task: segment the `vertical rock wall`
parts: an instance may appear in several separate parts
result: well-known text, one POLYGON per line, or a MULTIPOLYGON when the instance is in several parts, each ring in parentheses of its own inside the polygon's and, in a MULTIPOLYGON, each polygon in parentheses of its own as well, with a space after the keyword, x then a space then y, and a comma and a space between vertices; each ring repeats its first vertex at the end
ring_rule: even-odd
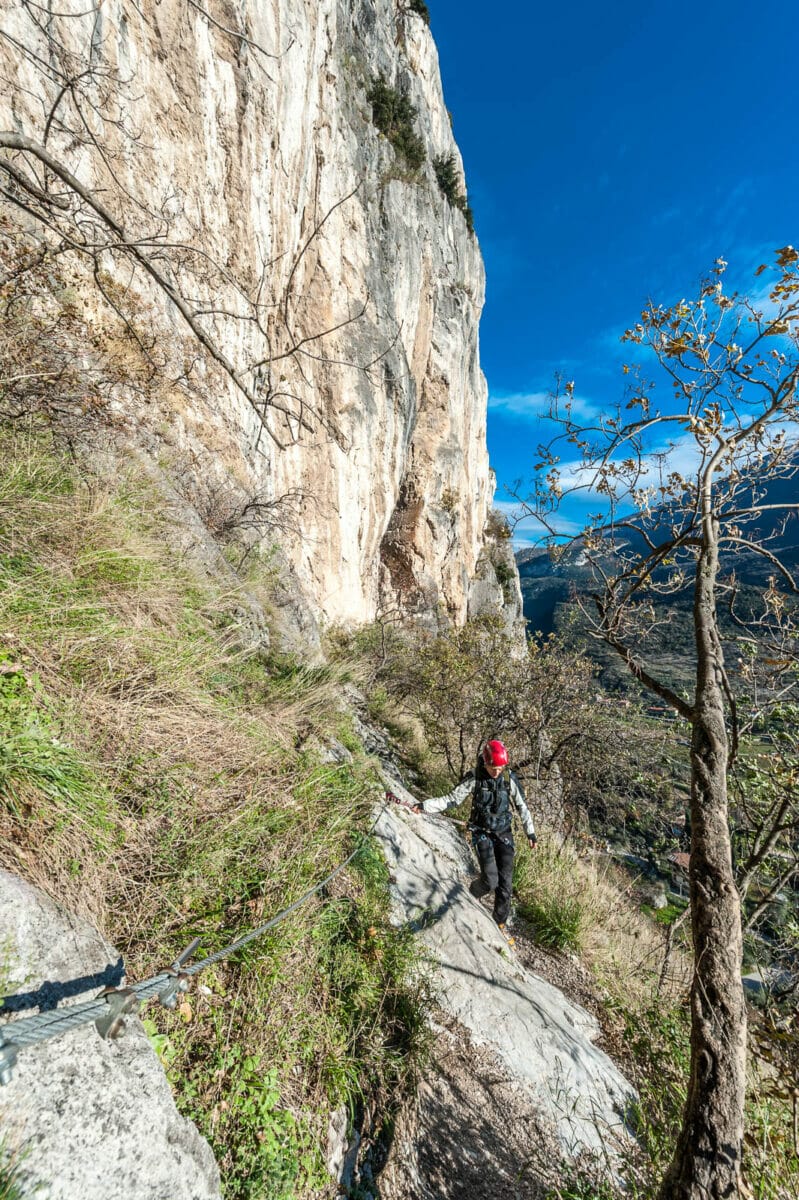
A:
MULTIPOLYGON (((479 247, 460 210, 450 205, 436 183, 431 160, 451 155, 462 171, 442 94, 436 49, 425 21, 393 0, 108 0, 95 9, 70 0, 45 8, 1 0, 0 70, 9 85, 0 100, 0 126, 43 143, 124 220, 127 231, 155 251, 253 395, 263 398, 269 431, 261 432, 252 407, 224 375, 195 360, 196 346, 179 314, 138 272, 134 281, 175 354, 192 361, 182 400, 153 413, 121 388, 118 419, 130 437, 156 449, 161 427, 202 465, 234 479, 244 495, 297 497, 298 516, 279 536, 314 610, 325 620, 363 621, 388 608, 443 610, 455 621, 465 620, 492 491, 485 440, 486 388, 478 358, 478 323, 485 290, 479 247), (403 92, 418 110, 415 126, 428 157, 414 173, 374 125, 367 90, 378 75, 403 92), (94 70, 77 106, 65 95, 52 110, 66 77, 82 66, 94 70), (74 134, 84 117, 94 137, 74 134)), ((104 256, 109 273, 130 287, 130 265, 116 252, 104 256)))

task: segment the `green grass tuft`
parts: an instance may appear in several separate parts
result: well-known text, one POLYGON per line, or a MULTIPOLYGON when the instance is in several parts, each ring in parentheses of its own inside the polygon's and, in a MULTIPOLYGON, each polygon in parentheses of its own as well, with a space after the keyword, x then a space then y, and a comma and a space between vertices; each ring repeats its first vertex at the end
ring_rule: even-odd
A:
POLYGON ((0 801, 15 819, 38 822, 40 838, 66 826, 81 826, 88 838, 96 845, 105 839, 109 831, 108 798, 85 762, 72 747, 62 740, 38 680, 28 675, 22 665, 5 653, 0 653, 0 801))
POLYGON ((521 848, 516 861, 514 885, 518 897, 517 906, 519 914, 533 926, 535 938, 542 945, 552 949, 578 952, 582 949, 585 933, 593 918, 592 909, 594 898, 576 869, 576 856, 569 846, 556 847, 552 841, 544 837, 533 853, 521 848))
POLYGON ((27 1181, 23 1168, 25 1154, 11 1151, 5 1139, 0 1139, 0 1200, 34 1200, 39 1188, 27 1181))

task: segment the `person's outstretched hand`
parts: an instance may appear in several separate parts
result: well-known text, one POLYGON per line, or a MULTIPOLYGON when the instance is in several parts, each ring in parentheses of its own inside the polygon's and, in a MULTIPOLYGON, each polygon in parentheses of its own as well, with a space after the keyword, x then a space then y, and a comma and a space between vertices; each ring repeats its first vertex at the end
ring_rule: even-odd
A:
POLYGON ((528 838, 528 842, 530 849, 535 849, 537 846, 537 839, 534 835, 528 838))
POLYGON ((388 790, 385 793, 386 800, 396 803, 402 807, 408 808, 417 815, 423 811, 419 803, 410 804, 402 800, 392 792, 388 790))

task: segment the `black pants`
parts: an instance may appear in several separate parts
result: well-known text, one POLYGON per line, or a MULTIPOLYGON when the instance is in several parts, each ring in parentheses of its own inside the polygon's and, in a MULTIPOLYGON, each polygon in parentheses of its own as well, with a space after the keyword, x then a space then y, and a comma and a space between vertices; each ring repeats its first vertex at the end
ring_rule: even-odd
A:
POLYGON ((506 922, 510 908, 515 850, 512 833, 497 834, 479 830, 472 830, 473 844, 480 863, 480 878, 474 881, 470 887, 472 894, 479 898, 494 890, 494 919, 499 925, 506 922))

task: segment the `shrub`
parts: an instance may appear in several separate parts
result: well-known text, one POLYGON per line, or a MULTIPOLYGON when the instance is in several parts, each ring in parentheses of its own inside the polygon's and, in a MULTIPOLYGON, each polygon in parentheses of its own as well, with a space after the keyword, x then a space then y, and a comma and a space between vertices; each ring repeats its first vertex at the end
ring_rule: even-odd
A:
POLYGON ((457 491, 451 487, 448 487, 443 490, 440 502, 441 506, 450 516, 454 516, 457 511, 459 501, 459 497, 457 491))
POLYGON ((418 114, 416 108, 404 93, 389 85, 382 76, 377 76, 366 95, 372 107, 372 119, 378 129, 390 142, 397 154, 401 156, 412 171, 417 171, 426 160, 426 152, 423 140, 415 131, 414 124, 418 114))
POLYGON ((408 9, 421 17, 428 26, 430 23, 430 12, 425 0, 409 0, 408 9))
POLYGON ((460 191, 458 176, 454 153, 448 155, 436 157, 433 161, 434 172, 440 189, 450 205, 463 213, 470 234, 474 230, 472 210, 468 203, 466 195, 460 191))
POLYGON ((498 509, 495 508, 489 511, 486 521, 485 531, 487 536, 498 541, 510 540, 512 537, 512 530, 506 516, 498 509))
MULTIPOLYGON (((671 1160, 682 1121, 689 1071, 690 1049, 690 1015, 686 1002, 653 993, 648 1003, 637 1003, 626 997, 614 1008, 625 1050, 624 1070, 636 1088, 637 1098, 627 1115, 637 1139, 624 1145, 620 1170, 610 1173, 602 1160, 565 1165, 558 1185, 549 1191, 545 1200, 647 1200, 657 1194, 658 1187, 671 1160)), ((787 1200, 799 1194, 799 1158, 796 1152, 793 1103, 795 1070, 786 1075, 772 1065, 763 1077, 752 1070, 748 1083, 742 1193, 756 1200, 787 1200), (763 1085, 772 1094, 764 1095, 763 1085)))
POLYGON ((574 853, 568 845, 559 849, 548 839, 544 838, 533 853, 520 853, 517 857, 514 882, 518 897, 518 913, 534 926, 536 942, 552 949, 580 952, 587 925, 595 919, 591 908, 596 898, 581 873, 574 853))
POLYGON ((514 596, 514 591, 513 584, 515 579, 516 573, 510 563, 503 559, 498 559, 492 562, 496 578, 503 592, 503 598, 506 604, 511 602, 514 596))
POLYGON ((442 193, 451 205, 456 205, 461 195, 458 180, 454 152, 447 156, 440 156, 433 159, 433 167, 437 182, 442 193))
POLYGON ((559 743, 570 750, 582 744, 589 723, 586 714, 590 680, 583 660, 563 657, 555 638, 541 648, 530 642, 526 650, 500 617, 483 616, 457 629, 448 629, 436 635, 383 623, 362 631, 331 651, 349 663, 357 656, 371 666, 370 697, 382 696, 380 720, 389 714, 394 727, 408 719, 424 765, 424 785, 438 786, 444 772, 450 785, 473 766, 482 740, 489 736, 504 737, 517 767, 546 791, 546 778, 555 755, 559 743), (542 753, 541 738, 545 730, 549 748, 542 753))

